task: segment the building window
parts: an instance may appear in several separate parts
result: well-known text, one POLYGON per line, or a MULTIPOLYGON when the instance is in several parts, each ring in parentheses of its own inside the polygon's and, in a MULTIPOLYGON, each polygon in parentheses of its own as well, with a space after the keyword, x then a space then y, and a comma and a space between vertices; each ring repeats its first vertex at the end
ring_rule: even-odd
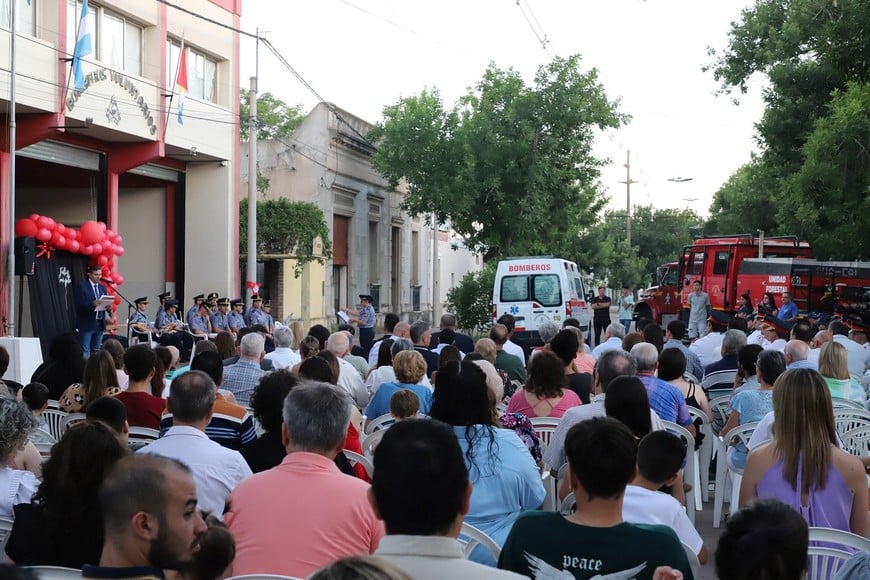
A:
MULTIPOLYGON (((142 56, 143 28, 135 22, 89 1, 89 17, 94 51, 91 56, 96 58, 110 68, 137 76, 142 76, 142 56)), ((71 56, 75 44, 82 5, 78 0, 67 0, 67 49, 71 56)))
MULTIPOLYGON (((217 102, 217 61, 192 47, 185 45, 188 52, 187 59, 189 96, 209 102, 217 102)), ((167 52, 169 60, 167 83, 167 87, 174 87, 178 68, 180 52, 180 41, 167 40, 167 52)))
MULTIPOLYGON (((26 34, 35 36, 35 8, 36 0, 14 0, 17 20, 17 32, 21 34, 26 34)), ((2 0, 0 3, 0 26, 7 28, 11 28, 11 12, 12 0, 2 0)))

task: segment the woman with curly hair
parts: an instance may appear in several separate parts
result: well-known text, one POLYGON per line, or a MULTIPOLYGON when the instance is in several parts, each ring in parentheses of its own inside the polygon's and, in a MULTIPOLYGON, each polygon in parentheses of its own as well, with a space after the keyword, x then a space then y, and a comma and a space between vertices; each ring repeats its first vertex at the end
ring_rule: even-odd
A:
POLYGON ((111 429, 100 421, 78 423, 69 428, 58 443, 53 446, 51 456, 43 466, 43 479, 31 504, 20 504, 15 507, 15 520, 6 548, 7 556, 20 565, 49 565, 80 568, 86 563, 99 562, 103 541, 103 525, 98 498, 100 485, 111 467, 128 452, 111 429))
POLYGON ((114 360, 107 351, 100 350, 91 355, 85 366, 82 383, 75 383, 71 385, 64 391, 59 400, 59 409, 67 413, 82 412, 90 402, 102 396, 115 396, 122 391, 118 383, 114 360))
MULTIPOLYGON (((465 361, 461 363, 451 362, 439 371, 430 415, 432 419, 440 420, 452 426, 464 455, 473 489, 469 509, 464 521, 487 533, 499 546, 503 545, 514 522, 522 512, 537 509, 544 500, 545 492, 538 467, 526 447, 513 430, 496 428, 491 410, 485 372, 472 362, 465 361)), ((471 556, 471 560, 495 565, 488 551, 475 549, 471 556)))
POLYGON ((29 503, 33 494, 36 490, 39 482, 35 475, 29 471, 21 470, 11 467, 16 455, 26 444, 30 435, 37 427, 37 420, 24 404, 14 399, 6 397, 0 397, 0 517, 12 518, 14 504, 29 503))

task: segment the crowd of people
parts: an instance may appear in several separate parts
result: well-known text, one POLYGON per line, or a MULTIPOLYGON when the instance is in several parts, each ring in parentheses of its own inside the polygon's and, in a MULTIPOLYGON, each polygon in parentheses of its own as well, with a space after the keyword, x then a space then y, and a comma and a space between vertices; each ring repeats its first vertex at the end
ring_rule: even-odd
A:
MULTIPOLYGON (((167 574, 206 580, 246 574, 276 574, 300 578, 553 578, 558 577, 693 578, 687 550, 705 564, 711 551, 687 516, 683 466, 694 450, 665 427, 671 421, 698 435, 698 414, 716 419, 700 382, 713 372, 732 371, 732 399, 722 435, 742 424, 759 422, 754 439, 718 459, 744 471, 739 506, 734 506, 714 560, 720 578, 799 578, 804 569, 792 556, 806 554, 807 524, 868 534, 868 493, 864 462, 840 449, 832 409, 835 400, 868 401, 860 382, 867 370, 866 335, 835 320, 815 332, 801 319, 789 322, 787 337, 771 318, 724 317, 711 312, 703 328, 672 320, 663 328, 648 321, 596 323, 602 339, 591 350, 576 319, 540 327, 543 345, 529 350, 513 341, 516 321, 505 314, 477 341, 459 331, 457 317, 445 313, 435 333, 426 321, 408 322, 386 313, 383 334, 356 345, 353 326, 302 328, 255 320, 196 341, 187 358, 175 346, 144 342, 127 348, 110 338, 85 357, 80 339, 60 334, 29 385, 0 384, 3 467, 0 471, 0 515, 14 520, 5 555, 14 564, 73 567, 89 578, 162 578, 167 574), (65 430, 43 464, 34 444, 46 441, 44 413, 50 398, 64 411, 85 413, 86 420, 65 430), (481 544, 466 558, 460 541, 463 522, 483 532, 502 550, 498 557, 481 544), (569 513, 544 509, 546 473, 559 480, 559 498, 574 494, 569 513), (146 445, 129 445, 131 427, 155 429, 161 436, 146 445), (559 420, 547 445, 543 445, 532 419, 543 417, 559 420), (373 422, 383 429, 374 448, 362 445, 373 422), (746 537, 772 537, 777 529, 782 539, 748 547, 746 537), (368 451, 371 467, 356 459, 368 451)), ((224 300, 199 295, 190 313, 206 318, 210 298, 226 318, 224 300)), ((350 321, 369 324, 366 302, 350 321)), ((625 291, 619 301, 620 313, 631 305, 625 291)))

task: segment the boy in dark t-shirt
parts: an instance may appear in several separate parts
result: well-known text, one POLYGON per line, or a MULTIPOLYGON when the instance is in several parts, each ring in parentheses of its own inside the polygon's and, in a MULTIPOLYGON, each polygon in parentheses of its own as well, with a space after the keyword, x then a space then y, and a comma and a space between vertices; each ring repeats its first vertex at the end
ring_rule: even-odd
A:
POLYGON ((567 573, 580 580, 600 577, 651 580, 658 568, 661 573, 668 569, 679 570, 686 580, 694 578, 685 553, 675 533, 666 526, 623 523, 622 505, 625 488, 635 475, 637 444, 631 432, 619 421, 609 418, 596 418, 578 423, 567 433, 565 448, 569 463, 568 479, 577 500, 577 512, 565 517, 557 512, 526 512, 516 521, 503 547, 498 566, 537 579, 562 577, 567 573))

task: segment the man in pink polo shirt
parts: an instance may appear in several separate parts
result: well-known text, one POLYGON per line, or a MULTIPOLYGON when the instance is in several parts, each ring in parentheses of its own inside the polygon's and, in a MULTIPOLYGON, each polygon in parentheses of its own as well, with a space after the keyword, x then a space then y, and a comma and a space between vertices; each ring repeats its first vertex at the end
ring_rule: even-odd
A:
POLYGON ((350 421, 352 401, 345 392, 329 384, 315 383, 294 387, 284 401, 282 439, 288 454, 279 466, 246 479, 231 494, 225 520, 236 541, 236 556, 233 567, 234 575, 259 574, 275 574, 305 578, 314 570, 346 556, 373 553, 385 531, 367 499, 368 483, 340 472, 332 460, 342 448, 350 421))

